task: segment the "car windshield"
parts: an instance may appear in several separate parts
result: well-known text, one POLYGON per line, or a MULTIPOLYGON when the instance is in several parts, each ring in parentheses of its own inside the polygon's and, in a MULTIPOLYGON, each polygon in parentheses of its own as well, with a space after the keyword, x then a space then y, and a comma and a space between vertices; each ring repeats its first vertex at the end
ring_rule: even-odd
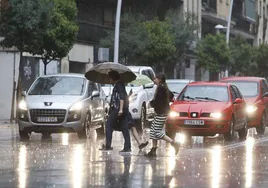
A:
POLYGON ((229 97, 227 87, 225 86, 217 86, 197 85, 195 86, 187 86, 187 87, 184 91, 178 98, 178 100, 189 100, 208 101, 214 101, 225 102, 229 101, 229 97))
POLYGON ((168 83, 167 81, 167 83, 169 90, 173 92, 174 93, 180 93, 187 84, 188 83, 177 83, 179 82, 175 83, 168 83))
POLYGON ((240 91, 245 98, 256 97, 259 93, 259 91, 258 82, 250 81, 233 81, 228 83, 232 83, 230 84, 235 85, 240 91))
POLYGON ((85 89, 85 84, 86 80, 84 78, 74 77, 52 76, 54 77, 43 77, 38 79, 30 90, 28 94, 29 95, 75 95, 80 96, 84 93, 85 89))

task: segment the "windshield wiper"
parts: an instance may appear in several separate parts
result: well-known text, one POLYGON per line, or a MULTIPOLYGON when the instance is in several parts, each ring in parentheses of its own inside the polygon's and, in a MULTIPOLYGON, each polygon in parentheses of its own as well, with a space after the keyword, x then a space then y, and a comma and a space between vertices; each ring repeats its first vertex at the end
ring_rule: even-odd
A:
POLYGON ((189 96, 183 96, 183 98, 194 100, 194 98, 189 96))
POLYGON ((173 91, 171 92, 174 94, 180 94, 180 93, 173 91))
POLYGON ((196 99, 202 99, 216 101, 220 101, 218 100, 213 98, 205 97, 196 97, 196 99))

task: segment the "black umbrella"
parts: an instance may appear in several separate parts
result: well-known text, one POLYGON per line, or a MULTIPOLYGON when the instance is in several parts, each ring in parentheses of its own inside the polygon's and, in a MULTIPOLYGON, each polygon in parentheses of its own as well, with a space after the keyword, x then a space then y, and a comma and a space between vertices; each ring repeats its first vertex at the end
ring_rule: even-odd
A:
POLYGON ((136 75, 127 67, 123 65, 118 63, 107 62, 105 63, 101 63, 91 68, 85 75, 86 78, 91 81, 102 84, 110 84, 110 78, 108 75, 109 72, 113 70, 118 72, 120 74, 120 78, 122 82, 127 83, 131 82, 136 79, 136 75))

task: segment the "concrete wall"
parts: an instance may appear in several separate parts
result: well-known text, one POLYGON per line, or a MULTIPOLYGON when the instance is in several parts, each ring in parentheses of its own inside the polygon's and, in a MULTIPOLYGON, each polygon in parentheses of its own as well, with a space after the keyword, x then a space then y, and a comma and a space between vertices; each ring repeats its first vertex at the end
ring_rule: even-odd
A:
POLYGON ((13 79, 14 81, 14 78, 17 83, 19 68, 19 57, 20 59, 19 53, 7 52, 1 52, 0 50, 0 86, 1 90, 0 95, 0 121, 9 121, 11 113, 12 98, 13 90, 13 79), (15 68, 15 75, 14 72, 14 66, 15 68))
POLYGON ((228 18, 229 12, 231 1, 232 0, 216 0, 217 2, 217 15, 221 18, 225 20, 229 19, 228 18))

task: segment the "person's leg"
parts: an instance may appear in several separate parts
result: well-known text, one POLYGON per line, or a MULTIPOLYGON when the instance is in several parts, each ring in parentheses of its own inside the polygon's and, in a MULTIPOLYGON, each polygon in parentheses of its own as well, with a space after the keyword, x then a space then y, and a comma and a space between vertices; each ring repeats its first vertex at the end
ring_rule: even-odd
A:
POLYGON ((128 116, 127 114, 122 114, 122 117, 120 117, 120 122, 121 128, 125 142, 124 145, 124 149, 122 149, 126 151, 131 150, 130 134, 129 134, 128 119, 129 121, 128 116))
POLYGON ((117 118, 118 114, 116 110, 112 110, 108 118, 106 125, 106 142, 105 147, 107 148, 111 148, 112 137, 113 131, 113 125, 117 120, 117 118))
POLYGON ((150 143, 147 141, 143 143, 141 140, 136 128, 137 127, 132 127, 132 132, 133 136, 138 144, 139 148, 139 149, 143 149, 145 147, 150 143))

